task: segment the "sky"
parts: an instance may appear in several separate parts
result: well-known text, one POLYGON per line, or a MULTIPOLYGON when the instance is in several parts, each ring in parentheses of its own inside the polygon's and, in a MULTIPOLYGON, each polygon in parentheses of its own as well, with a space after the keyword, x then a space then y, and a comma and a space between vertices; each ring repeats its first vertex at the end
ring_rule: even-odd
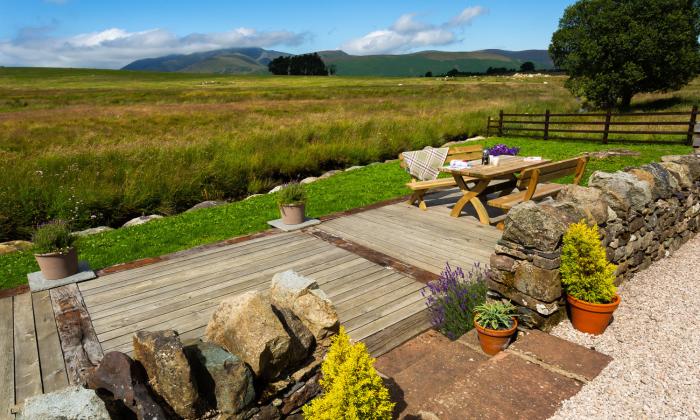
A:
POLYGON ((448 51, 470 51, 493 48, 513 50, 546 49, 565 8, 573 1, 551 0, 534 1, 512 0, 452 1, 376 0, 291 2, 278 0, 250 1, 227 0, 167 1, 127 0, 0 0, 0 66, 23 66, 119 68, 137 59, 234 47, 259 47, 297 54, 316 51, 341 49, 351 54, 397 54, 433 49, 448 51))

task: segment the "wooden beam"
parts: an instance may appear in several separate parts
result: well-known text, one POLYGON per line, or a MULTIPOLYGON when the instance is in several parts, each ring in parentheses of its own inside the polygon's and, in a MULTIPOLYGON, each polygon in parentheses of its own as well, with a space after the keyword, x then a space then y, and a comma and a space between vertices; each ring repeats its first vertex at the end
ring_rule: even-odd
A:
POLYGON ((13 311, 13 297, 0 298, 0 356, 0 390, 0 420, 14 420, 14 415, 10 412, 10 408, 14 405, 15 392, 14 375, 14 353, 13 332, 14 328, 13 311))
POLYGON ((103 356, 102 348, 98 340, 80 292, 76 284, 72 284, 56 288, 50 290, 51 299, 62 350, 64 357, 68 380, 73 385, 83 384, 85 374, 92 368, 98 365, 103 356))

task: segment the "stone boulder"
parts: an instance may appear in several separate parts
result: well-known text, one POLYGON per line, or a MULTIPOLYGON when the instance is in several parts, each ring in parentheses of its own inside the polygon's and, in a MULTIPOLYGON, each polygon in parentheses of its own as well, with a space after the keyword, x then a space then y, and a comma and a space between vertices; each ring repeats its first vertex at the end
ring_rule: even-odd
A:
POLYGON ((72 231, 72 235, 82 237, 93 235, 97 234, 114 230, 113 228, 106 226, 97 226, 99 227, 89 228, 84 230, 73 232, 72 231))
POLYGON ((526 248, 530 248, 545 252, 551 252, 555 250, 560 242, 563 235, 567 228, 567 224, 563 220, 562 216, 557 209, 551 206, 539 205, 532 201, 527 201, 516 206, 509 212, 505 220, 505 227, 502 238, 505 241, 513 242, 526 248))
POLYGON ((590 221, 594 221, 598 224, 604 223, 608 217, 608 207, 606 203, 603 199, 602 194, 598 189, 569 184, 564 187, 559 193, 556 201, 562 203, 570 203, 572 208, 578 212, 582 217, 590 221))
POLYGON ((192 365, 201 395, 208 397, 209 407, 215 407, 222 415, 223 419, 240 413, 254 401, 255 391, 253 384, 254 378, 248 366, 238 357, 230 353, 223 348, 212 343, 199 341, 195 344, 185 347, 185 351, 192 365))
POLYGON ((317 178, 321 179, 325 179, 335 175, 343 171, 339 170, 331 170, 324 173, 317 178))
POLYGON ((562 297, 561 277, 558 269, 549 270, 538 267, 527 261, 521 261, 516 264, 513 285, 517 290, 544 302, 552 302, 562 297))
POLYGON ((199 413, 199 397, 190 366, 177 333, 171 329, 157 332, 139 331, 133 336, 134 357, 144 368, 148 376, 151 387, 179 416, 186 418, 195 418, 199 413))
MULTIPOLYGON (((17 420, 93 420, 111 420, 110 414, 107 409, 105 404, 98 396, 95 391, 76 386, 71 386, 58 391, 45 394, 36 395, 25 400, 24 405, 21 411, 17 416, 17 420)), ((9 409, 7 406, 3 409, 9 409)))
POLYGON ((649 183, 640 180, 632 174, 620 171, 613 173, 609 173, 597 171, 591 175, 588 186, 600 189, 609 206, 619 215, 629 213, 630 210, 641 212, 644 207, 651 202, 652 198, 651 189, 649 183))
POLYGON ((268 194, 272 194, 281 191, 285 186, 283 185, 280 185, 276 186, 268 192, 268 194))
MULTIPOLYGON (((146 385, 147 379, 142 369, 128 355, 118 352, 108 352, 103 358, 98 367, 87 376, 87 387, 96 391, 101 394, 107 393, 109 399, 113 401, 112 407, 116 405, 115 400, 121 401, 124 407, 132 412, 139 420, 166 419, 166 415, 162 408, 157 404, 150 394, 146 385)), ((108 397, 103 395, 103 400, 108 397)))
POLYGON ((304 361, 309 355, 315 344, 315 337, 300 319, 293 313, 291 309, 285 308, 277 308, 273 303, 273 310, 283 324, 291 339, 290 367, 295 365, 300 362, 304 361))
POLYGON ((2 255, 29 249, 34 245, 28 241, 18 240, 14 240, 16 241, 12 241, 0 243, 0 255, 2 255))
POLYGON ((227 203, 224 201, 206 200, 208 201, 201 202, 193 206, 184 212, 190 212, 195 211, 201 209, 216 207, 227 203))
POLYGON ((658 163, 651 163, 638 168, 629 169, 629 172, 636 176, 639 180, 649 182, 652 193, 652 198, 655 200, 661 198, 670 198, 679 187, 677 180, 665 167, 658 163))
POLYGON ((163 218, 163 216, 154 214, 155 215, 141 216, 137 217, 128 221, 124 223, 122 227, 130 227, 144 224, 149 222, 155 220, 163 218))
POLYGON ((685 165, 688 167, 689 175, 693 181, 700 179, 700 156, 696 155, 670 155, 668 156, 664 156, 661 158, 662 162, 672 162, 685 165))
POLYGON ((312 333, 317 340, 322 340, 338 332, 339 326, 338 315, 329 299, 314 280, 307 278, 290 270, 285 272, 275 274, 271 282, 270 293, 271 299, 274 305, 280 308, 288 308, 297 316, 312 333))
POLYGON ((309 177, 302 179, 300 182, 300 184, 309 184, 314 182, 318 180, 318 178, 316 177, 309 177))
POLYGON ((206 337, 207 341, 220 345, 230 352, 237 355, 250 366, 256 376, 268 380, 273 380, 278 378, 288 366, 293 349, 292 341, 283 324, 273 311, 269 292, 251 291, 224 299, 212 315, 206 329, 206 337))
POLYGON ((690 188, 693 184, 689 169, 687 165, 675 162, 662 162, 661 164, 667 171, 671 173, 676 180, 680 188, 690 188))

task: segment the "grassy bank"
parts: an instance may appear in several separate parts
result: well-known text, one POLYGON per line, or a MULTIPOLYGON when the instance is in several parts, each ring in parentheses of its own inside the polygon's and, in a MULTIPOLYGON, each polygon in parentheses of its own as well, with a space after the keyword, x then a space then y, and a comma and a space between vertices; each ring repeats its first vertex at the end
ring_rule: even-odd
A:
MULTIPOLYGON (((413 149, 483 132, 487 115, 495 115, 498 109, 521 112, 537 112, 546 109, 571 112, 580 106, 563 87, 562 77, 522 79, 483 77, 447 80, 431 78, 275 77, 194 75, 82 70, 19 69, 0 68, 0 195, 0 241, 27 237, 32 226, 52 218, 70 218, 77 228, 104 225, 118 226, 130 218, 148 213, 175 214, 204 199, 237 199, 251 193, 264 192, 281 181, 303 178, 323 171, 392 158, 401 150, 413 149)), ((695 83, 682 91, 665 95, 639 97, 635 105, 642 108, 685 109, 700 95, 700 84, 695 83)))
MULTIPOLYGON (((266 229, 266 221, 278 217, 274 195, 265 195, 219 207, 181 214, 134 227, 91 236, 79 240, 80 258, 86 260, 96 269, 141 258, 151 257, 266 229)), ((309 196, 308 213, 315 217, 366 205, 407 194, 408 190, 403 186, 410 178, 395 162, 370 166, 354 171, 341 173, 328 179, 318 181, 308 186, 309 196)), ((490 146, 498 142, 504 142, 511 146, 521 147, 521 155, 539 155, 552 159, 560 159, 575 156, 584 151, 606 150, 611 146, 574 142, 549 142, 520 139, 489 139, 484 145, 490 146)), ((629 145, 625 148, 640 152, 640 156, 613 157, 603 160, 591 160, 585 179, 595 170, 613 171, 658 160, 662 156, 668 154, 688 153, 691 148, 684 146, 629 145)), ((30 252, 0 256, 0 288, 9 288, 26 283, 26 273, 38 270, 30 252)))

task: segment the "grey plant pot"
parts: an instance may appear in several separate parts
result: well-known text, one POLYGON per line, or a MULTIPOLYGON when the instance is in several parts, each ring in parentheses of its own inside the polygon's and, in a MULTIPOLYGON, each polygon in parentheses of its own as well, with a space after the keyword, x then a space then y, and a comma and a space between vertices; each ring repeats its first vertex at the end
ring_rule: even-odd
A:
POLYGON ((78 258, 76 249, 72 246, 68 251, 43 254, 35 254, 36 260, 45 279, 50 280, 57 280, 72 276, 78 272, 78 258))
POLYGON ((280 205, 280 211, 282 222, 287 225, 295 225, 303 223, 305 220, 305 204, 295 204, 291 205, 280 205))

